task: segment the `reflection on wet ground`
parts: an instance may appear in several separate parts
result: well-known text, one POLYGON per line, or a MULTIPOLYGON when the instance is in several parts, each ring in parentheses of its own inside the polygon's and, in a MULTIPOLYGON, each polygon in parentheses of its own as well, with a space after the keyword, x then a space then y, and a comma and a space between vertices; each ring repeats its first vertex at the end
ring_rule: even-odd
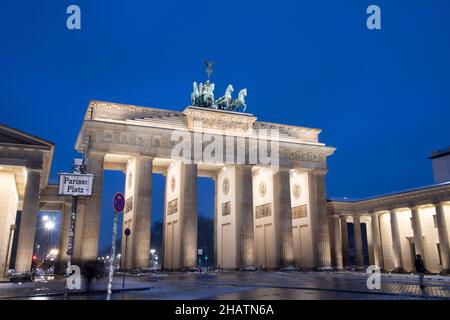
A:
MULTIPOLYGON (((423 290, 419 290, 417 277, 401 275, 383 275, 381 279, 381 289, 375 290, 368 289, 366 283, 367 275, 360 273, 268 272, 224 272, 219 274, 215 273, 203 275, 171 274, 141 277, 140 281, 151 284, 152 289, 139 291, 131 291, 114 293, 111 299, 123 300, 213 299, 255 300, 260 299, 302 300, 323 299, 450 299, 450 278, 437 278, 429 277, 426 281, 427 287, 423 290)), ((102 294, 76 294, 69 298, 74 299, 103 300, 106 296, 102 294)), ((60 299, 60 297, 44 297, 35 299, 60 299)))

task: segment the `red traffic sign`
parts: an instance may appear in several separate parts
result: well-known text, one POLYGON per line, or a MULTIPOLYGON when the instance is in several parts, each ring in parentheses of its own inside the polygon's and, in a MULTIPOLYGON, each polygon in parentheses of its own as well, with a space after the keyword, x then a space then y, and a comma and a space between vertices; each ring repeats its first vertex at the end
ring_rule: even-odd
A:
POLYGON ((117 193, 114 195, 113 202, 113 206, 115 211, 118 212, 122 212, 125 206, 125 202, 124 195, 121 193, 117 193))
POLYGON ((124 232, 127 238, 131 233, 131 230, 128 228, 126 228, 124 232))

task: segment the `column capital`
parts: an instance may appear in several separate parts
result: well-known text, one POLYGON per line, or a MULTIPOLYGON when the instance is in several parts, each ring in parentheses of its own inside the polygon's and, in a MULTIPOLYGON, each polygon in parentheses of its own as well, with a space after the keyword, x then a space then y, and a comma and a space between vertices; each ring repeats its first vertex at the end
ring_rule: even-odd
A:
POLYGON ((146 155, 139 154, 135 156, 140 160, 142 160, 153 161, 154 159, 154 157, 146 155))
POLYGON ((315 175, 326 175, 328 171, 327 169, 314 169, 308 172, 312 174, 315 175))
POLYGON ((90 157, 103 157, 107 154, 105 152, 95 151, 89 151, 86 157, 88 159, 90 157))
POLYGON ((372 210, 368 212, 370 216, 378 217, 380 214, 380 213, 381 212, 372 210))
POLYGON ((435 207, 439 207, 437 206, 441 207, 445 205, 446 204, 445 201, 435 201, 432 203, 435 207))
POLYGON ((26 170, 27 174, 32 173, 30 172, 42 174, 45 171, 41 168, 32 168, 26 167, 26 170))
POLYGON ((422 206, 423 205, 411 204, 407 207, 411 210, 411 212, 414 210, 419 210, 422 206))

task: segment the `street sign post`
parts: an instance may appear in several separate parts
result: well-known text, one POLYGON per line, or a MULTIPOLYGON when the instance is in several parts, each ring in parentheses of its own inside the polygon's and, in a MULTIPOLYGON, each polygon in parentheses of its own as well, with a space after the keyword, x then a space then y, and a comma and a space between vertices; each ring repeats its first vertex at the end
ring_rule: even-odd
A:
POLYGON ((123 274, 122 288, 126 287, 125 286, 126 269, 127 255, 127 249, 128 237, 130 236, 131 232, 132 231, 128 228, 127 227, 124 231, 125 237, 126 237, 125 242, 124 263, 123 274))
POLYGON ((122 193, 117 193, 114 195, 113 202, 114 214, 113 227, 112 238, 111 251, 109 267, 109 277, 107 293, 107 300, 110 300, 112 292, 112 287, 114 271, 114 264, 116 253, 116 243, 117 233, 118 217, 118 213, 122 212, 124 208, 125 202, 124 197, 122 193))
POLYGON ((65 275, 66 279, 64 291, 64 298, 68 299, 68 279, 71 274, 72 270, 71 266, 73 251, 74 231, 75 227, 78 196, 91 196, 92 192, 93 174, 88 174, 86 171, 86 166, 83 159, 74 159, 73 169, 73 173, 59 173, 59 195, 72 195, 72 206, 69 233, 67 256, 67 267, 65 275))

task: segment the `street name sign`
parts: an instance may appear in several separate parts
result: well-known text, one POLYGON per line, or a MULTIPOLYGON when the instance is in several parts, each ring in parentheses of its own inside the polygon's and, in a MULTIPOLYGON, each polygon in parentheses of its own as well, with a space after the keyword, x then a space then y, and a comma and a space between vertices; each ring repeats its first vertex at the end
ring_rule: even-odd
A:
POLYGON ((59 195, 84 196, 92 196, 92 190, 93 174, 88 174, 66 173, 60 173, 59 184, 59 195))

